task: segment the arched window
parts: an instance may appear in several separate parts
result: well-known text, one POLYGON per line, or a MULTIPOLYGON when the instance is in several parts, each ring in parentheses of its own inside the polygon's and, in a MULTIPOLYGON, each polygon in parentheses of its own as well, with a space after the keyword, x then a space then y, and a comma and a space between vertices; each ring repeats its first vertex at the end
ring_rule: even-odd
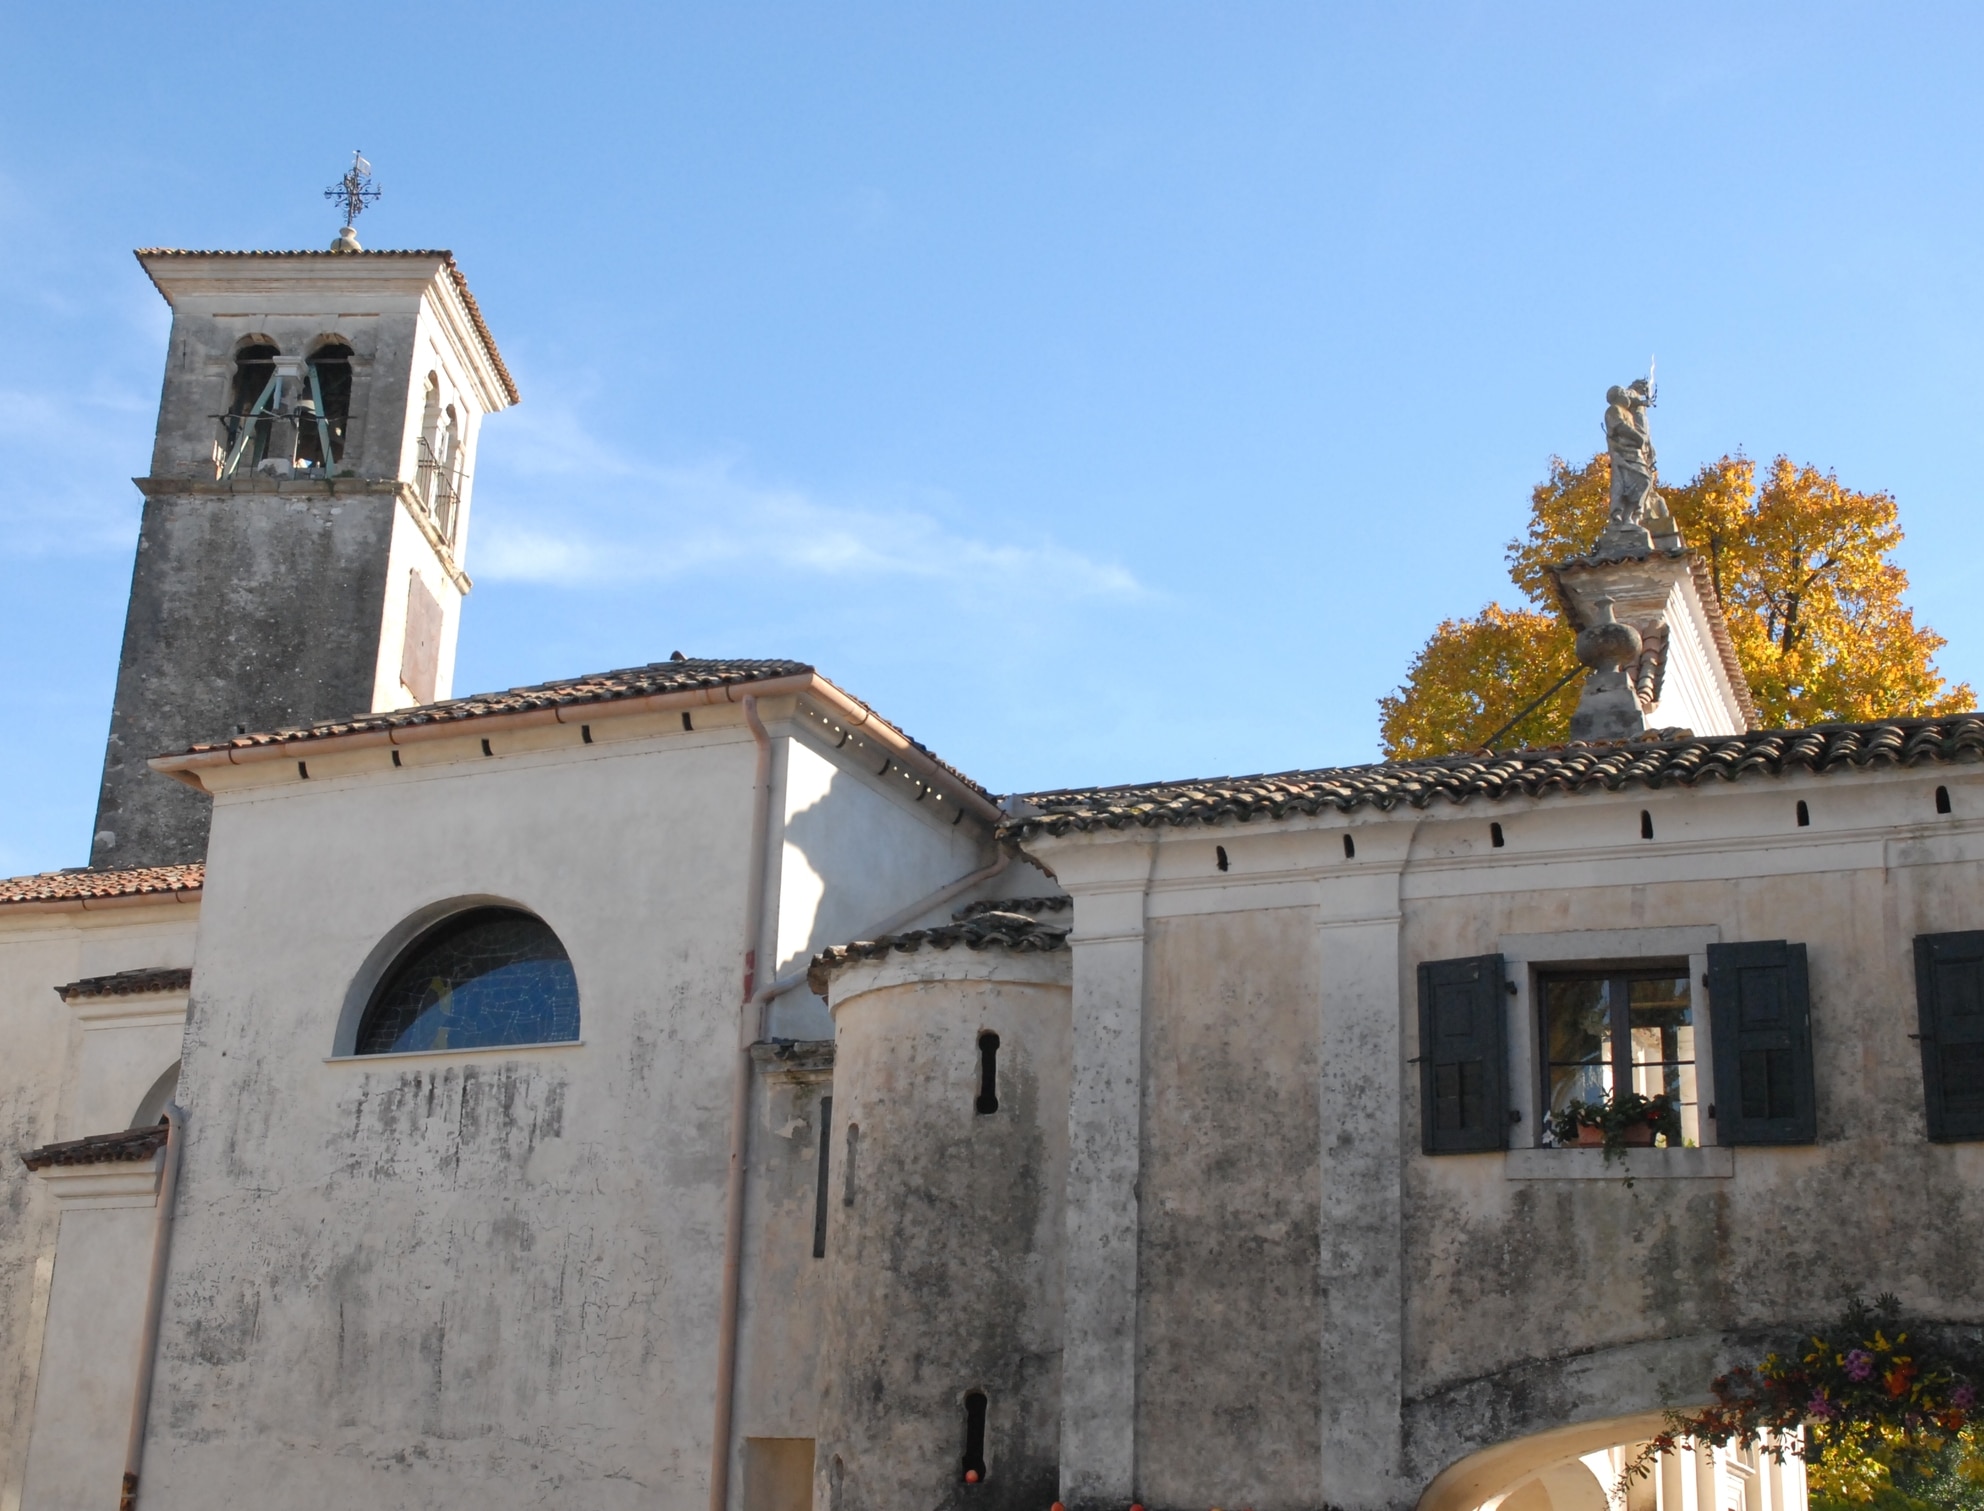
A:
POLYGON ((298 399, 297 462, 330 470, 342 459, 352 394, 352 348, 339 342, 328 342, 314 352, 308 359, 307 392, 298 399), (324 457, 324 440, 329 439, 330 457, 324 457))
POLYGON ((576 979, 566 951, 550 928, 535 916, 510 908, 484 906, 450 917, 421 935, 402 955, 374 995, 360 1023, 355 1046, 357 1055, 576 1041, 580 1023, 576 979))
POLYGON ((167 1103, 176 1099, 182 1064, 176 1060, 158 1079, 146 1094, 132 1118, 130 1126, 134 1128, 153 1127, 164 1118, 167 1103))
POLYGON ((272 413, 278 347, 253 338, 236 351, 236 365, 226 413, 222 418, 219 462, 223 476, 244 465, 249 471, 267 455, 273 424, 272 413))

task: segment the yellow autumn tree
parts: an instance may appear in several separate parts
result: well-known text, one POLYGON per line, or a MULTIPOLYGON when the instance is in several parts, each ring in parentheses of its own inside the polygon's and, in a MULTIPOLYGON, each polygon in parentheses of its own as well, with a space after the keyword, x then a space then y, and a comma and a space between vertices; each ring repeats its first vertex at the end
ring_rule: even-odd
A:
MULTIPOLYGON (((1932 659, 1945 640, 1916 621, 1903 601, 1907 576, 1891 557, 1903 538, 1893 495, 1848 490, 1831 474, 1778 457, 1760 476, 1754 463, 1738 454, 1708 464, 1683 486, 1660 486, 1685 542, 1706 557, 1762 721, 1769 727, 1952 713, 1975 706, 1968 684, 1948 685, 1932 659)), ((1511 579, 1534 608, 1487 607, 1471 619, 1445 620, 1417 655, 1401 688, 1380 700, 1382 738, 1387 758, 1404 759, 1470 749, 1556 743, 1567 738, 1579 682, 1572 644, 1547 567, 1587 551, 1605 524, 1610 492, 1609 458, 1602 452, 1581 467, 1553 457, 1547 478, 1534 489, 1528 529, 1506 549, 1511 579)))

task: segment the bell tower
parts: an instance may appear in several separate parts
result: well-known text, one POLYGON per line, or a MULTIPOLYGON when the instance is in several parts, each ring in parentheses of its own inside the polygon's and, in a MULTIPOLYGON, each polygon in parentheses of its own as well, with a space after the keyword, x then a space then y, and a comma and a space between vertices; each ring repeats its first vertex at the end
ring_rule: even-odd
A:
POLYGON ((117 868, 197 861, 205 852, 209 799, 148 770, 148 757, 195 743, 449 697, 461 602, 471 583, 463 566, 480 421, 520 397, 463 277, 449 251, 362 251, 347 229, 331 252, 209 252, 146 248, 136 256, 174 312, 150 473, 136 481, 145 499, 91 852, 92 866, 117 868))

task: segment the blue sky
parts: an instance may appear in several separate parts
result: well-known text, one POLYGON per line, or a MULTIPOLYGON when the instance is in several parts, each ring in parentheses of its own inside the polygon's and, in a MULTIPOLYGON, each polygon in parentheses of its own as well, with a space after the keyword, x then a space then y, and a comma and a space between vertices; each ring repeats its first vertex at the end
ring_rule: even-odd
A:
POLYGON ((1436 621, 1510 596, 1501 554, 1550 455, 1594 451, 1604 388, 1660 364, 1655 439, 1669 476, 1729 449, 1789 454, 1900 497, 1917 613, 1949 638, 1944 671, 1984 683, 1977 474, 1982 10, 1970 6, 1202 5, 340 5, 332 13, 183 3, 12 7, 0 67, 0 811, 0 875, 85 860, 161 364, 168 313, 129 254, 132 246, 319 247, 338 226, 319 192, 363 146, 386 196, 359 226, 367 245, 454 248, 525 395, 484 430, 457 690, 483 690, 688 653, 801 657, 998 790, 1364 761, 1376 753, 1376 706, 1436 621))

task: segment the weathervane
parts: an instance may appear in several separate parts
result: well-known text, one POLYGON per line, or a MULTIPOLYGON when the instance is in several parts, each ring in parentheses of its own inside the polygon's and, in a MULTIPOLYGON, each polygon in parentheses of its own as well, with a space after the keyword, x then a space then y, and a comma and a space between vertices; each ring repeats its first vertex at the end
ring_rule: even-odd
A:
POLYGON ((382 191, 376 187, 371 176, 371 165, 361 152, 355 149, 351 166, 337 183, 325 191, 325 198, 342 204, 345 222, 331 250, 354 251, 360 250, 354 227, 357 217, 381 197, 382 191))

